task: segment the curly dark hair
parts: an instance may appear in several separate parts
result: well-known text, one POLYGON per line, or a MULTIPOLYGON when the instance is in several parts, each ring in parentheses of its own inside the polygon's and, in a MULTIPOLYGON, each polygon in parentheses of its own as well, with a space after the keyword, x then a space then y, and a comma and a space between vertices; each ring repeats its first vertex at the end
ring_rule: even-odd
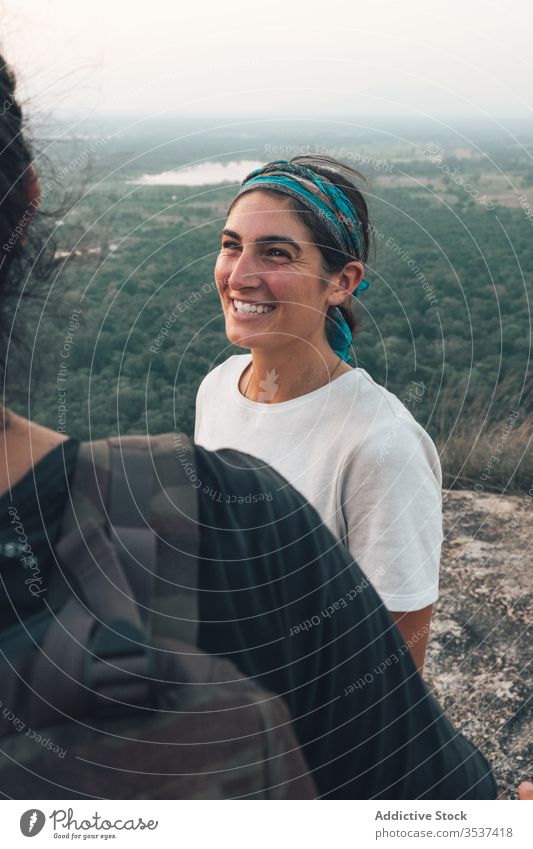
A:
POLYGON ((26 300, 38 296, 36 289, 49 275, 54 265, 55 248, 49 237, 48 217, 38 209, 37 178, 33 152, 25 125, 21 107, 16 97, 16 77, 0 54, 0 378, 4 375, 8 340, 12 339, 17 343, 25 343, 23 329, 12 327, 12 308, 22 298, 26 300))

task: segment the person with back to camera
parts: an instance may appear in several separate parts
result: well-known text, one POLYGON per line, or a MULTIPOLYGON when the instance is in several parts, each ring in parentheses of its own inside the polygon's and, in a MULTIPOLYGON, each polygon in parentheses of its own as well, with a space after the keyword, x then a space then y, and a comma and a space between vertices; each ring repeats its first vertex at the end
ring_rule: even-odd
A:
MULTIPOLYGON (((186 491, 197 496, 199 539, 199 600, 197 645, 202 651, 234 661, 241 675, 282 698, 290 713, 296 736, 321 798, 495 798, 497 788, 484 756, 453 727, 420 678, 383 604, 343 545, 322 524, 316 511, 272 468, 258 468, 256 459, 228 448, 217 456, 196 446, 190 458, 203 485, 186 491), (247 502, 246 493, 275 493, 275 498, 247 502), (234 502, 211 497, 210 492, 237 494, 234 502), (387 674, 369 673, 384 663, 387 674)), ((83 563, 62 553, 58 560, 64 516, 70 511, 71 481, 80 471, 76 460, 83 451, 86 459, 96 443, 84 444, 5 409, 0 441, 0 661, 16 657, 16 649, 31 633, 33 660, 41 656, 40 628, 61 615, 76 588, 63 581, 66 566, 75 577, 83 563), (24 531, 23 559, 17 548, 13 510, 24 531), (31 569, 37 590, 28 592, 27 571, 31 569)), ((11 797, 20 781, 32 798, 48 798, 49 785, 59 798, 65 798, 65 783, 76 781, 90 797, 121 798, 124 786, 136 798, 168 798, 157 768, 179 773, 179 761, 171 740, 160 740, 148 767, 142 762, 137 777, 127 769, 104 776, 97 765, 74 757, 80 750, 74 738, 64 761, 30 741, 32 764, 37 760, 43 772, 18 768, 17 754, 26 737, 11 720, 5 662, 0 687, 4 710, 0 718, 0 794, 11 797)), ((38 206, 39 188, 14 91, 14 78, 0 58, 0 102, 12 97, 12 108, 0 117, 0 182, 2 202, 0 221, 0 287, 2 308, 10 292, 17 302, 16 320, 25 322, 21 288, 41 249, 38 206)), ((155 519, 161 547, 179 540, 183 515, 176 506, 174 526, 167 505, 164 524, 155 519)), ((178 477, 178 459, 175 466, 167 461, 160 469, 164 482, 153 496, 168 495, 178 477)), ((66 659, 72 656, 73 634, 66 628, 56 649, 66 659)), ((3 325, 1 365, 5 368, 10 324, 3 325)), ((158 448, 164 437, 137 437, 137 445, 158 448)), ((134 730, 141 739, 152 724, 147 716, 134 730)), ((173 584, 168 580, 162 596, 172 596, 173 584)), ((61 739, 61 726, 56 726, 50 740, 61 739)), ((185 785, 192 786, 199 776, 189 775, 185 785)), ((238 795, 229 785, 222 797, 238 795)), ((39 692, 27 692, 28 699, 40 699, 39 692)), ((283 797, 286 788, 278 787, 272 791, 283 797)), ((186 622, 196 612, 184 610, 186 622)), ((172 568, 172 547, 166 559, 172 568)), ((265 764, 265 773, 276 765, 265 764)))
POLYGON ((433 604, 437 598, 442 526, 441 469, 434 443, 396 396, 374 382, 365 370, 349 366, 355 320, 351 307, 352 297, 368 286, 364 276, 371 232, 366 201, 355 183, 360 174, 327 156, 305 156, 271 162, 248 175, 229 208, 214 275, 224 312, 227 338, 234 344, 251 349, 251 354, 233 356, 210 372, 200 386, 197 398, 195 442, 210 450, 232 447, 250 453, 277 470, 315 506, 325 524, 341 539, 377 589, 422 671, 433 604))

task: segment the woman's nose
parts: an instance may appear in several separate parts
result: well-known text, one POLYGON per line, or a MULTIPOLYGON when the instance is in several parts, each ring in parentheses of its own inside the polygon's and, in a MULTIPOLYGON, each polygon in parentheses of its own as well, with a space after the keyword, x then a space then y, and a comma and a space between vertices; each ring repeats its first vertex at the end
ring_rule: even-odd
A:
POLYGON ((226 276, 231 289, 238 290, 245 288, 260 286, 260 273, 256 259, 244 248, 232 266, 230 274, 226 276))

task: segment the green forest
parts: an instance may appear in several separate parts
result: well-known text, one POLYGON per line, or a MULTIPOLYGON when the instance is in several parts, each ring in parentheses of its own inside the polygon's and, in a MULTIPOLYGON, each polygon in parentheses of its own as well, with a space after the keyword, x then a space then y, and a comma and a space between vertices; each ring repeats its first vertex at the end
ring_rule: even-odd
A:
POLYGON ((52 134, 37 140, 43 151, 41 179, 45 187, 42 212, 50 215, 55 266, 51 277, 12 315, 14 334, 22 342, 7 362, 8 396, 14 408, 53 428, 64 428, 71 436, 94 439, 108 434, 180 430, 193 433, 196 389, 206 373, 237 350, 228 344, 212 274, 221 230, 236 185, 146 185, 135 182, 143 175, 176 170, 196 161, 269 160, 302 152, 331 153, 359 170, 368 181, 362 184, 370 207, 374 245, 367 268, 368 289, 358 301, 363 326, 354 339, 355 364, 400 397, 438 443, 448 486, 473 486, 495 450, 495 441, 513 412, 513 427, 486 489, 524 491, 533 484, 533 465, 530 444, 532 407, 530 294, 533 269, 533 139, 470 132, 468 140, 425 129, 391 139, 388 133, 357 134, 349 127, 293 127, 289 124, 241 127, 219 131, 165 128, 117 133, 103 127, 89 137, 58 141, 52 134), (409 390, 416 383, 425 389, 415 400, 409 390), (179 319, 163 330, 173 310, 179 319))

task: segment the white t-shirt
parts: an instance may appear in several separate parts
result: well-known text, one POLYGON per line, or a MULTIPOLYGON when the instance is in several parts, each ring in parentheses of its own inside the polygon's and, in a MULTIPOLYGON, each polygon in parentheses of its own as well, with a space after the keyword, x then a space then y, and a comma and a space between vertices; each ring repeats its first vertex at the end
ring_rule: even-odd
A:
POLYGON ((224 447, 240 450, 259 459, 258 468, 267 462, 306 497, 338 539, 342 540, 380 594, 386 606, 392 611, 415 611, 437 600, 442 524, 441 471, 437 452, 432 440, 397 397, 373 381, 366 371, 357 367, 316 390, 289 401, 269 404, 246 400, 238 389, 239 378, 251 360, 251 354, 235 355, 209 373, 200 385, 196 405, 195 443, 213 452, 224 447))

